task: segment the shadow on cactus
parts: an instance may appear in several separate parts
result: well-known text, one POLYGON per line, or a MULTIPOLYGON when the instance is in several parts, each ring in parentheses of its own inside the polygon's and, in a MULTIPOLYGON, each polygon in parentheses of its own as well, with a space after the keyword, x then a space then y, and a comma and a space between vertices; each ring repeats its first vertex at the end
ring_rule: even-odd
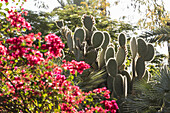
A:
MULTIPOLYGON (((99 31, 95 26, 95 22, 94 17, 87 15, 83 15, 82 20, 83 27, 76 28, 75 32, 73 34, 67 27, 62 24, 62 20, 61 22, 57 21, 58 26, 61 28, 61 34, 66 38, 68 47, 78 61, 83 60, 91 65, 91 69, 89 71, 85 71, 80 77, 81 81, 80 80, 79 85, 82 89, 86 90, 106 86, 111 92, 113 97, 115 97, 119 99, 124 98, 126 98, 128 94, 130 94, 134 93, 133 90, 133 82, 134 82, 143 78, 146 78, 145 74, 146 72, 145 63, 152 60, 154 56, 154 48, 151 44, 147 44, 143 39, 140 39, 132 38, 130 42, 131 54, 132 54, 131 59, 132 57, 132 75, 126 70, 125 69, 125 64, 126 57, 128 52, 126 48, 127 47, 126 43, 127 43, 126 35, 124 33, 120 33, 118 37, 119 47, 117 51, 115 51, 115 48, 113 43, 111 43, 111 38, 108 32, 104 31, 99 31)), ((150 74, 146 77, 149 79, 150 74)))

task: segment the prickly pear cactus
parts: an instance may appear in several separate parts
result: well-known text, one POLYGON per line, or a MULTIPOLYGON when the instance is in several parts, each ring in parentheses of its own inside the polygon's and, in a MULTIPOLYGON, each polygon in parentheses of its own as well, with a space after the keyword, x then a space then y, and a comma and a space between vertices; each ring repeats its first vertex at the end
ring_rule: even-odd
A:
POLYGON ((87 15, 83 15, 82 20, 83 25, 87 30, 92 31, 93 28, 95 23, 94 17, 90 15, 91 16, 87 15))
POLYGON ((118 37, 119 37, 118 41, 119 39, 119 44, 121 47, 125 47, 126 42, 126 38, 125 34, 121 33, 120 33, 118 37))
POLYGON ((104 34, 100 31, 96 31, 92 34, 91 43, 94 48, 101 48, 102 44, 103 45, 105 38, 104 34))
POLYGON ((76 28, 75 30, 74 37, 75 45, 79 47, 81 47, 83 41, 85 40, 86 34, 85 30, 82 28, 76 28))
POLYGON ((142 39, 141 38, 137 40, 138 44, 138 52, 139 56, 144 57, 145 57, 147 50, 147 46, 146 42, 142 39))
POLYGON ((137 54, 137 45, 136 38, 134 37, 131 39, 130 46, 132 57, 133 60, 136 56, 137 54))
POLYGON ((118 73, 118 69, 116 68, 118 68, 116 60, 114 58, 110 58, 106 63, 106 68, 109 75, 109 76, 116 77, 118 73))
POLYGON ((134 81, 140 79, 144 79, 142 78, 149 80, 150 75, 149 74, 145 67, 145 65, 147 62, 152 60, 154 56, 154 47, 150 44, 148 44, 142 39, 131 38, 130 43, 130 48, 132 56, 131 55, 132 61, 132 75, 126 70, 125 69, 125 62, 128 51, 126 50, 127 46, 127 41, 126 36, 124 33, 120 33, 118 37, 118 43, 119 43, 118 47, 119 47, 117 51, 115 51, 115 45, 111 43, 111 38, 108 32, 104 31, 99 31, 95 26, 95 22, 94 18, 90 15, 83 15, 82 20, 82 22, 83 26, 81 27, 76 28, 76 30, 72 33, 73 32, 66 27, 64 27, 63 21, 57 21, 56 23, 59 28, 61 28, 61 34, 66 38, 68 46, 70 50, 74 55, 77 61, 78 60, 83 60, 91 65, 91 69, 85 73, 81 74, 80 76, 82 81, 80 83, 79 81, 79 86, 83 89, 93 89, 93 88, 106 86, 112 93, 114 97, 122 98, 126 98, 127 94, 131 94, 133 89, 133 83, 134 81))

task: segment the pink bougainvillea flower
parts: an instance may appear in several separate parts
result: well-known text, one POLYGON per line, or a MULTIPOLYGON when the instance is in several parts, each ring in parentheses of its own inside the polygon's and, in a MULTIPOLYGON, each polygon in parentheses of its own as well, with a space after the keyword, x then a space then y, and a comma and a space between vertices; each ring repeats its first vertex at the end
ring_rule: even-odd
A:
POLYGON ((43 47, 40 49, 48 49, 49 51, 44 54, 48 56, 49 55, 50 55, 57 58, 57 57, 61 57, 62 56, 61 52, 65 45, 64 46, 64 42, 63 44, 60 38, 61 37, 55 36, 57 35, 50 33, 52 34, 47 34, 49 35, 45 36, 45 41, 47 42, 46 46, 45 44, 41 46, 43 47))
MULTIPOLYGON (((9 10, 8 12, 9 16, 7 17, 7 21, 10 21, 11 25, 12 26, 17 28, 18 29, 22 28, 20 27, 27 28, 28 30, 32 30, 32 28, 30 24, 30 23, 27 22, 24 17, 22 17, 21 13, 13 11, 14 10, 9 10)), ((25 13, 26 16, 27 12, 27 10, 25 13)))
POLYGON ((82 74, 84 70, 90 68, 90 65, 86 63, 83 61, 78 62, 74 60, 73 59, 70 63, 69 60, 67 63, 66 60, 63 60, 63 63, 65 63, 60 66, 62 67, 66 70, 70 70, 70 73, 75 74, 75 71, 80 72, 78 73, 82 74))
POLYGON ((7 48, 5 46, 1 45, 1 42, 0 45, 0 57, 2 55, 6 55, 7 53, 7 48))

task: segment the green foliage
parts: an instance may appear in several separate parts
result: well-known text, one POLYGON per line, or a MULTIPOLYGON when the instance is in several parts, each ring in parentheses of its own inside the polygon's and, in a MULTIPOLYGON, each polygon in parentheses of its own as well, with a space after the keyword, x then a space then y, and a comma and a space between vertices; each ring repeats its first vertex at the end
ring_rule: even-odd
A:
POLYGON ((169 15, 168 8, 167 10, 164 4, 167 3, 163 0, 161 0, 161 2, 158 0, 133 0, 131 1, 131 5, 134 9, 138 10, 138 12, 142 14, 142 13, 144 14, 145 12, 145 16, 141 17, 138 21, 138 26, 140 26, 140 27, 145 29, 150 28, 148 29, 154 30, 158 25, 159 27, 163 25, 163 26, 166 25, 169 20, 170 20, 169 15))
POLYGON ((143 34, 139 36, 145 39, 149 41, 148 42, 152 43, 156 42, 160 43, 165 41, 169 41, 170 39, 170 35, 169 37, 170 33, 170 27, 168 26, 161 26, 163 27, 150 31, 152 32, 146 32, 143 34))
POLYGON ((161 68, 155 72, 155 76, 151 79, 148 82, 148 79, 142 79, 138 81, 135 82, 134 86, 134 90, 141 93, 139 93, 134 95, 129 96, 128 101, 127 99, 123 107, 124 111, 122 112, 135 112, 133 113, 142 112, 148 112, 146 113, 155 112, 161 112, 166 113, 170 112, 170 98, 169 100, 170 94, 170 81, 169 83, 170 77, 170 70, 167 66, 163 66, 165 67, 161 68))
POLYGON ((52 14, 44 12, 38 12, 28 11, 28 15, 23 17, 26 19, 29 23, 30 21, 31 27, 32 25, 32 29, 31 31, 27 31, 27 33, 32 33, 30 32, 36 33, 40 32, 43 34, 41 35, 46 35, 51 32, 55 33, 57 28, 55 24, 56 23, 52 21, 52 14))
MULTIPOLYGON (((83 6, 78 6, 74 4, 69 4, 71 5, 66 5, 62 8, 55 8, 52 13, 57 14, 60 21, 61 20, 62 20, 67 24, 68 28, 74 31, 76 27, 80 27, 83 26, 81 19, 84 14, 89 15, 93 15, 91 16, 95 17, 95 23, 92 21, 91 21, 91 26, 93 22, 98 30, 103 31, 108 31, 112 38, 112 39, 117 40, 117 35, 115 33, 119 32, 119 33, 123 31, 124 30, 134 30, 134 27, 129 24, 122 22, 115 21, 111 20, 109 16, 104 16, 99 13, 102 12, 98 9, 96 9, 87 5, 83 6)), ((95 27, 93 27, 93 31, 95 28, 95 27)), ((92 4, 93 6, 93 1, 92 4)), ((90 25, 90 24, 86 24, 89 25, 90 25)))

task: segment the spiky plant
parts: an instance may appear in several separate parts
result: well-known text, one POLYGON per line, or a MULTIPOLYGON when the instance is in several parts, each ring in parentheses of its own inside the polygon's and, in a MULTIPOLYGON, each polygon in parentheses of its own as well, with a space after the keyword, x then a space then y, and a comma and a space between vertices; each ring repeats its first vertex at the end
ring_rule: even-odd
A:
POLYGON ((158 71, 157 71, 154 77, 149 81, 146 79, 142 79, 134 83, 134 90, 139 93, 138 94, 130 95, 126 101, 122 106, 123 112, 138 113, 169 113, 170 111, 170 69, 166 66, 165 66, 158 71))
POLYGON ((170 39, 170 26, 164 26, 166 27, 159 28, 155 30, 148 32, 143 33, 145 34, 140 35, 140 37, 148 39, 148 40, 150 43, 157 42, 159 43, 165 41, 169 41, 170 39))

